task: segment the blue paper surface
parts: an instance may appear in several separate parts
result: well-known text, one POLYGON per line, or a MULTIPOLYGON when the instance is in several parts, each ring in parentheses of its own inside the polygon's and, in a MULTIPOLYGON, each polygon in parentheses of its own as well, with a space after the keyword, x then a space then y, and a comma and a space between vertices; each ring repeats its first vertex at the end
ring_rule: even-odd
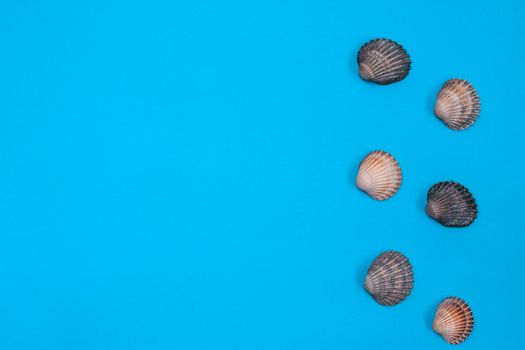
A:
POLYGON ((0 349, 112 349, 288 349, 446 349, 451 348, 430 328, 436 305, 446 296, 460 296, 471 304, 477 324, 462 349, 525 349, 522 321, 524 309, 524 152, 525 5, 518 1, 250 1, 15 1, 5 0, 0 7, 0 349), (414 265, 415 287, 408 299, 394 307, 381 307, 363 290, 366 269, 377 254, 390 248, 404 252, 414 265), (387 87, 368 83, 358 78, 356 56, 361 44, 376 37, 388 37, 404 45, 414 62, 407 79, 387 87), (427 188, 442 180, 457 180, 471 190, 479 204, 479 217, 469 228, 446 229, 424 213, 427 188), (443 82, 452 77, 467 78, 478 90, 482 103, 480 119, 466 131, 453 132, 433 115, 434 101, 443 82), (374 201, 354 187, 358 164, 367 153, 377 148, 393 153, 401 165, 404 177, 400 192, 385 202, 374 201))

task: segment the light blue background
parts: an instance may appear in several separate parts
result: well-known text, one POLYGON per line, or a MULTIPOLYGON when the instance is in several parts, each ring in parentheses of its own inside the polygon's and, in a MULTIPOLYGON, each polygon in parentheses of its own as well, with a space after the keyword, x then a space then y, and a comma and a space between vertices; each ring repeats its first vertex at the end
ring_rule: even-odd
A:
POLYGON ((514 349, 525 348, 524 313, 524 152, 525 6, 519 1, 244 1, 2 1, 0 9, 0 349, 196 349, 447 349, 451 347, 430 329, 436 303, 450 294, 462 297, 472 305, 476 320, 474 332, 461 349, 514 349), (391 308, 378 306, 361 287, 367 268, 376 255, 387 248, 403 251, 414 264, 415 288, 406 302, 391 308), (408 79, 388 87, 366 83, 357 77, 356 53, 364 41, 385 36, 404 44, 414 63, 408 79), (465 184, 476 196, 481 211, 475 223, 466 229, 446 229, 424 215, 426 192, 434 182, 452 179, 465 184), (463 132, 450 131, 432 113, 434 99, 444 81, 455 76, 470 80, 480 92, 483 113, 473 127, 463 132), (374 148, 393 152, 402 166, 405 181, 397 195, 384 203, 373 201, 353 186, 358 162, 374 148))

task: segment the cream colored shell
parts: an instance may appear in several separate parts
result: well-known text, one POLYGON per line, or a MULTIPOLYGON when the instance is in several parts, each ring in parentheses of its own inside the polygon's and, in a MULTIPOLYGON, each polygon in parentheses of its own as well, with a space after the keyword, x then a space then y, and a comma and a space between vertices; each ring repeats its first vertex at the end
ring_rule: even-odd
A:
POLYGON ((368 194, 371 198, 378 200, 385 200, 393 196, 398 190, 402 181, 402 175, 400 167, 395 158, 390 154, 384 151, 374 151, 366 156, 361 163, 359 169, 356 181, 357 187, 368 194))
POLYGON ((433 327, 434 331, 441 335, 449 344, 458 344, 466 340, 469 336, 473 328, 474 320, 470 306, 462 299, 455 297, 448 297, 439 304, 436 313, 433 323, 433 327))
POLYGON ((438 96, 434 110, 436 115, 450 128, 454 130, 462 130, 467 128, 475 122, 479 115, 480 111, 480 102, 479 97, 475 89, 468 81, 460 79, 449 79, 443 86, 438 96))

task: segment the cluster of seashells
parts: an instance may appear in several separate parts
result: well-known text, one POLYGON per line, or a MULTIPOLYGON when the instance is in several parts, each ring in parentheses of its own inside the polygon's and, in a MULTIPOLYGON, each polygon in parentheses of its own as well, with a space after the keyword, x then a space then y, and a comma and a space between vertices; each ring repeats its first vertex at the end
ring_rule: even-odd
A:
MULTIPOLYGON (((364 44, 360 49, 358 53, 359 74, 362 79, 382 85, 388 85, 403 80, 409 73, 411 66, 411 60, 406 50, 399 44, 389 39, 380 38, 372 40, 364 44)), ((437 98, 434 111, 437 117, 443 121, 448 127, 454 130, 464 130, 473 124, 478 118, 480 111, 480 102, 478 94, 474 87, 467 81, 463 79, 454 78, 445 82, 440 91, 437 98)))
MULTIPOLYGON (((412 266, 407 257, 400 252, 396 251, 386 251, 377 256, 370 266, 365 281, 364 286, 366 290, 374 299, 378 304, 386 306, 393 306, 399 304, 409 296, 413 288, 414 282, 414 275, 412 266)), ((444 340, 451 344, 458 344, 466 340, 472 331, 474 323, 473 315, 470 307, 467 302, 460 298, 456 297, 447 297, 438 305, 433 322, 432 327, 434 331, 442 336, 444 340)))
MULTIPOLYGON (((364 284, 365 289, 379 305, 391 306, 399 304, 409 296, 413 288, 414 280, 413 268, 407 257, 398 251, 387 251, 379 255, 370 265, 364 284)), ((409 73, 411 66, 411 60, 405 49, 397 43, 388 39, 375 39, 363 44, 358 53, 359 75, 364 80, 383 85, 391 84, 403 80, 409 73)), ((426 209, 427 215, 442 225, 448 227, 465 227, 471 225, 477 217, 478 209, 475 198, 466 187, 456 181, 444 181, 435 184, 428 189, 426 209)), ((454 78, 446 81, 439 93, 435 104, 434 113, 446 126, 453 130, 463 130, 471 126, 478 118, 480 111, 480 99, 474 87, 466 80, 454 78)), ((396 194, 402 184, 402 171, 398 162, 389 152, 377 150, 368 154, 360 163, 355 185, 372 198, 379 201, 387 200, 396 194)), ((432 327, 446 341, 451 344, 458 344, 466 340, 472 331, 474 320, 470 306, 463 299, 456 297, 447 297, 437 307, 432 327)))
MULTIPOLYGON (((470 191, 460 183, 452 181, 444 181, 435 184, 428 190, 427 197, 426 213, 432 218, 444 226, 451 227, 466 227, 473 223, 477 216, 478 210, 475 199, 470 191)), ((370 153, 361 161, 356 181, 356 186, 361 190, 368 194, 373 199, 381 201, 391 198, 400 188, 402 181, 402 174, 400 166, 398 162, 390 153, 378 150, 370 153)))

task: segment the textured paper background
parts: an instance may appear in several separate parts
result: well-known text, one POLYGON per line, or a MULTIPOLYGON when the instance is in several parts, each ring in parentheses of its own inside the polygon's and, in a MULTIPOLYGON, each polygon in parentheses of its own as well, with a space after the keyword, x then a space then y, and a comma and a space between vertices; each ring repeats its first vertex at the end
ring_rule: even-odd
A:
POLYGON ((451 347, 430 330, 434 310, 440 299, 453 294, 467 299, 477 317, 474 332, 461 349, 525 348, 522 322, 524 307, 524 152, 525 7, 518 1, 214 1, 5 1, 0 4, 0 348, 5 349, 180 349, 447 349, 451 347), (416 274, 413 295, 392 309, 378 306, 361 287, 367 267, 376 255, 387 249, 399 249, 411 259, 416 274), (384 36, 401 42, 410 53, 414 66, 407 79, 389 87, 362 82, 357 75, 356 52, 366 40, 384 36), (435 182, 448 179, 461 182, 475 194, 480 208, 479 219, 467 229, 446 229, 424 215, 426 190, 435 182), (477 123, 465 132, 452 132, 432 115, 434 99, 444 81, 454 76, 471 80, 482 98, 482 113, 477 123), (399 194, 385 203, 375 202, 356 189, 353 183, 359 161, 373 148, 391 151, 401 163, 405 179, 399 194))

